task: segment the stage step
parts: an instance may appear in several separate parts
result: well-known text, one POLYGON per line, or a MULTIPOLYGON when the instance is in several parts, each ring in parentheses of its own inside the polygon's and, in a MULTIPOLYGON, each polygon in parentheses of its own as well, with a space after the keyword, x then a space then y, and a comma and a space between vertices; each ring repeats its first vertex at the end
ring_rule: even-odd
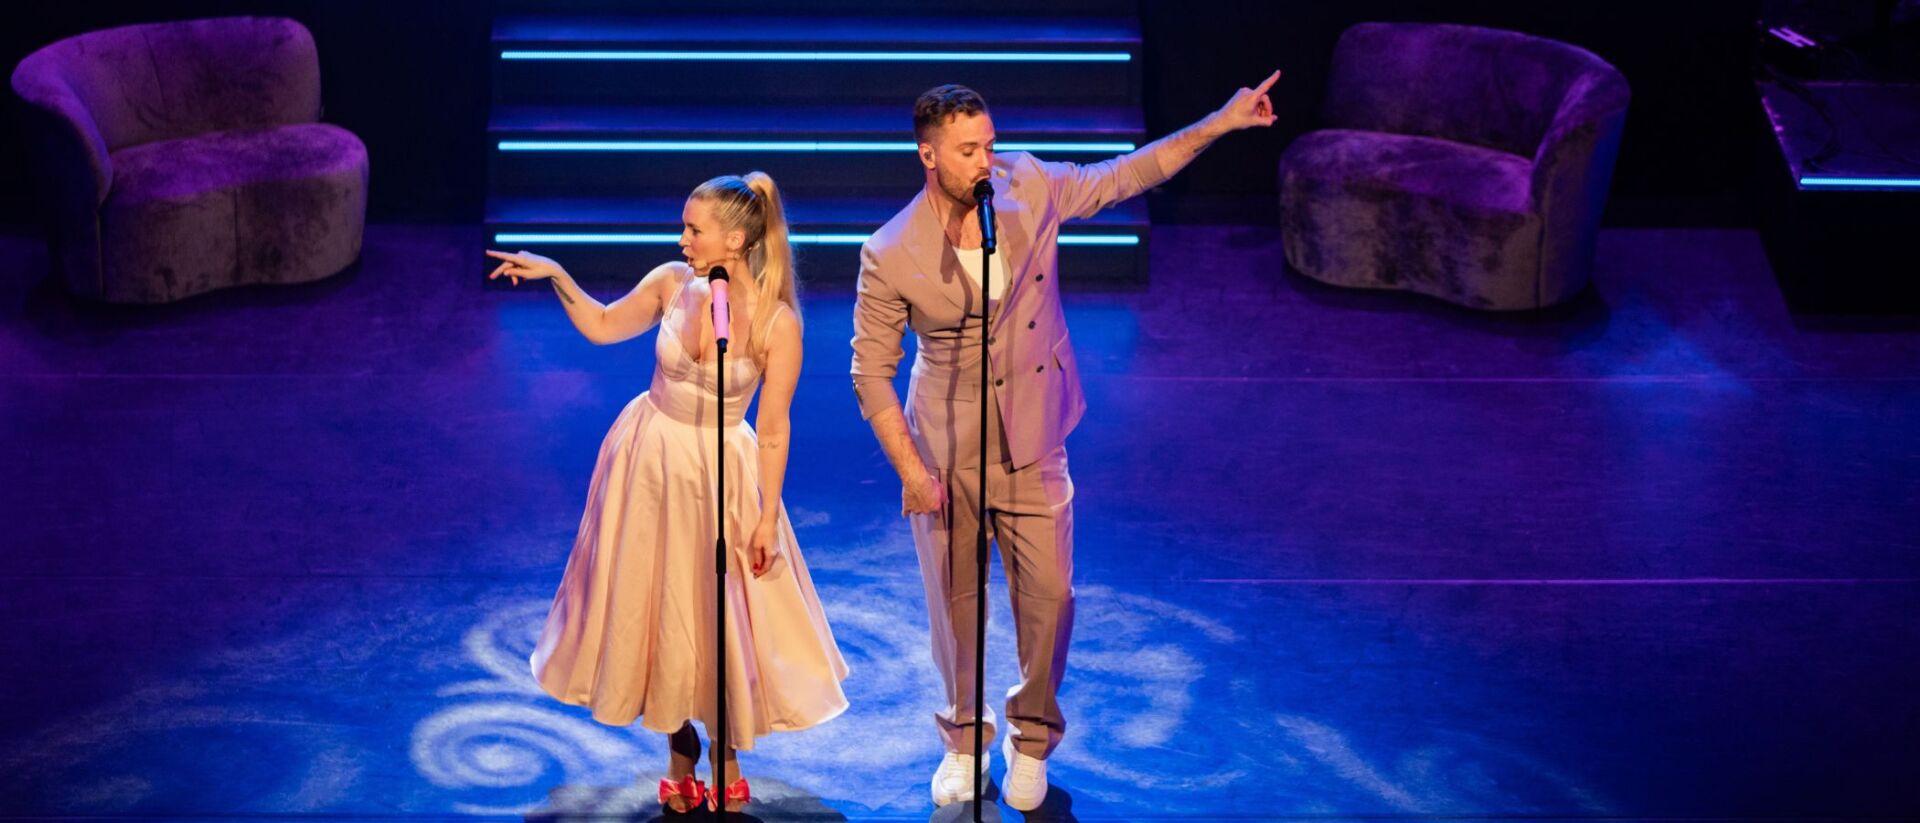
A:
POLYGON ((589 15, 504 15, 495 19, 493 43, 504 46, 599 47, 621 46, 694 47, 789 45, 801 48, 914 49, 1013 51, 1038 47, 1073 49, 1090 48, 1137 47, 1141 39, 1137 22, 1128 17, 962 17, 930 15, 898 16, 825 16, 589 15))
POLYGON ((628 101, 726 102, 749 107, 780 101, 806 105, 892 101, 904 107, 922 90, 946 82, 964 82, 995 102, 1070 102, 1137 106, 1141 40, 1137 22, 1129 18, 755 17, 506 16, 495 21, 495 102, 524 104, 628 101))
MULTIPOLYGON (((628 281, 654 264, 677 258, 684 195, 669 197, 627 198, 497 198, 488 204, 487 241, 491 247, 534 251, 561 260, 576 277, 591 282, 628 281)), ((787 214, 803 278, 816 282, 850 282, 857 269, 857 247, 871 233, 914 199, 913 191, 901 197, 787 199, 787 214)), ((1078 282, 1137 282, 1145 276, 1134 268, 1144 263, 1143 249, 1150 228, 1145 202, 1136 198, 1085 220, 1069 221, 1061 230, 1062 271, 1078 282)))
MULTIPOLYGON (((490 117, 488 237, 526 239, 514 245, 569 258, 569 268, 585 279, 631 279, 639 251, 676 258, 680 208, 692 186, 713 176, 763 170, 780 183, 809 276, 851 277, 858 242, 910 200, 923 181, 911 131, 911 104, 920 91, 943 82, 964 82, 990 100, 1001 151, 1024 150, 1048 160, 1097 163, 1145 143, 1139 84, 1141 34, 1130 4, 1085 0, 1048 16, 1026 15, 1012 3, 948 3, 817 14, 707 13, 651 5, 648 15, 596 2, 561 3, 550 8, 515 3, 494 21, 494 107, 490 117)), ((1064 269, 1063 278, 1104 281, 1144 279, 1148 227, 1144 203, 1135 203, 1064 231, 1063 257, 1087 261, 1064 269)))
MULTIPOLYGON (((735 107, 657 106, 503 107, 496 110, 490 132, 493 190, 514 196, 682 196, 700 181, 716 175, 758 169, 768 172, 795 199, 863 194, 903 197, 918 189, 923 173, 914 152, 910 111, 900 106, 797 106, 774 113, 735 107)), ((1028 150, 1043 158, 1095 162, 1136 148, 1144 137, 1138 112, 1120 108, 1014 107, 994 110, 1000 151, 1028 150)))
MULTIPOLYGON (((776 135, 811 135, 823 139, 892 139, 911 142, 911 102, 880 105, 828 104, 783 108, 775 114, 762 109, 706 105, 511 105, 494 107, 489 124, 489 133, 500 139, 578 137, 665 137, 728 139, 746 137, 777 139, 776 135)), ((1126 106, 1034 106, 1017 104, 993 104, 991 109, 999 139, 1045 140, 1064 139, 1100 140, 1137 139, 1143 134, 1143 117, 1137 108, 1126 106)))
MULTIPOLYGON (((945 16, 1000 16, 1005 17, 1079 15, 1132 17, 1138 14, 1138 0, 1048 0, 1040 10, 1032 0, 827 0, 808 0, 803 7, 812 14, 844 18, 865 15, 908 15, 929 13, 930 8, 945 16)), ((729 26, 735 20, 772 15, 791 15, 798 5, 792 0, 650 0, 644 5, 648 12, 661 15, 704 15, 724 18, 729 26)), ((632 0, 493 0, 497 15, 608 15, 631 14, 637 4, 632 0)))

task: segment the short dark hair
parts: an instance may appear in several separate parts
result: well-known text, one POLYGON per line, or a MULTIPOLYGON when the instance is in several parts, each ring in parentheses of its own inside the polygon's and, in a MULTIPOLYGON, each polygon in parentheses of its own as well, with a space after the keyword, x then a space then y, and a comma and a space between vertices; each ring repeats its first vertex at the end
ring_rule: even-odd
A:
POLYGON ((915 100, 913 115, 914 134, 917 142, 926 142, 928 133, 933 129, 945 125, 949 118, 958 115, 976 115, 986 112, 986 103, 978 93, 968 87, 956 84, 946 84, 927 90, 915 100))

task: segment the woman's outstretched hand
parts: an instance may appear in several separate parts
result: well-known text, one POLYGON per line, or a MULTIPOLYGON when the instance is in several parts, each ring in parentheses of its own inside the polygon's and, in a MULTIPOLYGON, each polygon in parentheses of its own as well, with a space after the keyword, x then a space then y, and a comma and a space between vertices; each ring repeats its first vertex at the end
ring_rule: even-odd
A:
POLYGON ((516 286, 522 280, 533 280, 546 279, 565 274, 564 269, 555 261, 550 258, 522 250, 516 254, 492 250, 485 251, 488 256, 504 261, 488 276, 490 280, 505 276, 516 286))

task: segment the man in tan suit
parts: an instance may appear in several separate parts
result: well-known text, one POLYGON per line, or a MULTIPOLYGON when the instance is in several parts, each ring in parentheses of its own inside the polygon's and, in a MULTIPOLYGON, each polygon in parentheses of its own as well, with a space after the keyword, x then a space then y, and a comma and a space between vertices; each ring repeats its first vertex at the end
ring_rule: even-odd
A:
MULTIPOLYGON (((851 376, 860 406, 903 484, 902 511, 909 516, 927 594, 933 655, 945 684, 945 705, 935 716, 948 751, 932 782, 933 801, 941 806, 972 794, 972 778, 989 767, 972 756, 975 648, 981 308, 984 288, 990 353, 986 494, 990 535, 998 545, 1010 585, 1022 682, 1007 695, 1006 714, 1012 725, 1003 795, 1015 809, 1032 810, 1046 797, 1045 760, 1063 736, 1065 723, 1057 701, 1072 625, 1072 486, 1063 442, 1086 409, 1060 300, 1056 243, 1063 220, 1086 217, 1166 181, 1222 134, 1275 121, 1267 91, 1279 76, 1277 71, 1254 89, 1242 88, 1222 108, 1192 126, 1126 155, 1090 165, 1041 161, 1024 152, 993 153, 994 128, 983 99, 969 88, 951 85, 930 89, 915 103, 914 124, 925 189, 863 245, 855 309, 851 376), (991 180, 998 233, 990 271, 981 271, 981 231, 973 189, 980 180, 991 180), (905 413, 893 386, 908 326, 919 336, 905 413)), ((987 711, 985 735, 992 739, 994 717, 987 711)))

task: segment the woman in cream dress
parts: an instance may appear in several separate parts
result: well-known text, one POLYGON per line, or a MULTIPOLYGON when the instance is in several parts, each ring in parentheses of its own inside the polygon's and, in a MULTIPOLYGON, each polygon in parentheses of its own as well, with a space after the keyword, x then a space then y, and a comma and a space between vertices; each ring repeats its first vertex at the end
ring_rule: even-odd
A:
POLYGON ((732 749, 747 750, 768 732, 809 728, 841 713, 847 705, 840 684, 848 672, 827 624, 780 497, 788 453, 789 409, 801 363, 801 330, 786 223, 778 190, 769 176, 756 172, 713 179, 696 188, 685 204, 680 242, 685 259, 657 266, 626 296, 604 307, 580 289, 557 262, 532 253, 487 252, 502 263, 490 277, 550 281, 574 325, 593 343, 608 344, 635 338, 658 324, 652 385, 624 408, 601 445, 577 539, 530 664, 543 689, 559 700, 591 708, 595 720, 612 725, 639 724, 669 736, 670 764, 659 790, 663 806, 678 813, 706 800, 736 809, 749 799, 731 751, 711 793, 692 776, 702 747, 690 721, 699 720, 711 731, 716 716, 714 673, 715 426, 724 425, 729 563, 727 617, 728 740, 732 749), (707 272, 721 265, 732 275, 733 339, 727 355, 725 421, 714 419, 717 374, 707 272), (755 428, 743 419, 756 388, 761 391, 755 428))

